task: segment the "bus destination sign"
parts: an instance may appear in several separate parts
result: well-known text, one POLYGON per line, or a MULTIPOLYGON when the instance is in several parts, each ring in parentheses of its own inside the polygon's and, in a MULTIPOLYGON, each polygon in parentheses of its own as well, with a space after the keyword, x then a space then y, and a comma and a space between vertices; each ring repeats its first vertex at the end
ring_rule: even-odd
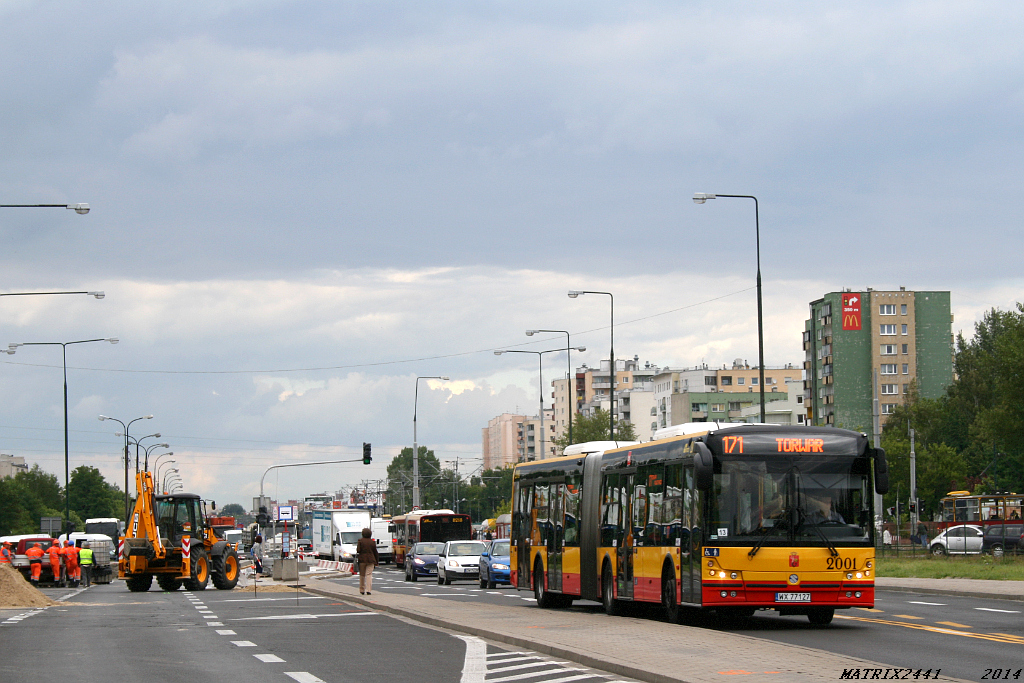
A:
POLYGON ((856 456, 862 454, 866 439, 858 434, 826 433, 818 431, 806 434, 801 431, 777 430, 770 432, 751 433, 745 430, 725 430, 708 435, 707 440, 708 447, 716 454, 725 455, 768 455, 783 454, 800 455, 804 454, 839 455, 856 456))

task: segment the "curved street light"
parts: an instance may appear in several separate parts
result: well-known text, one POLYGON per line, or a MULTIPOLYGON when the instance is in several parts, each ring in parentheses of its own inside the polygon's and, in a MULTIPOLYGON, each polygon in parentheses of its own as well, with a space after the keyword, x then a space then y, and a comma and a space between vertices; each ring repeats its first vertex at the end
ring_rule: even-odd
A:
POLYGON ((573 444, 572 435, 572 426, 573 414, 576 408, 575 379, 572 372, 570 338, 570 333, 565 330, 535 329, 537 330, 526 330, 526 336, 532 336, 539 333, 566 333, 567 345, 565 349, 567 353, 567 393, 571 402, 568 421, 568 428, 569 444, 573 444))
POLYGON ((88 214, 90 210, 89 203, 78 203, 74 204, 22 204, 0 205, 0 208, 62 208, 72 210, 81 215, 88 214))
POLYGON ((126 525, 130 514, 129 491, 129 473, 130 459, 128 439, 129 439, 128 433, 130 425, 137 421, 145 419, 151 419, 155 416, 151 414, 130 420, 127 424, 118 419, 107 416, 101 414, 97 417, 99 421, 111 420, 121 424, 124 429, 125 442, 124 447, 125 473, 125 519, 126 525))
MULTIPOLYGON (((156 480, 161 481, 161 476, 160 471, 163 466, 166 465, 176 464, 176 460, 171 459, 155 467, 156 475, 156 480)), ((161 454, 164 455, 166 454, 161 454)))
POLYGON ((615 396, 616 372, 614 354, 614 297, 612 293, 600 291, 578 290, 570 290, 568 293, 569 298, 577 298, 582 294, 593 294, 606 295, 610 297, 610 310, 611 314, 610 323, 610 374, 609 415, 610 425, 609 440, 614 441, 615 407, 616 401, 615 396))
POLYGON ((105 341, 114 344, 118 343, 118 337, 81 340, 67 342, 51 342, 17 343, 9 344, 7 353, 13 355, 20 346, 62 346, 62 351, 64 386, 64 440, 65 462, 65 532, 70 534, 70 502, 69 479, 69 441, 68 418, 68 409, 67 405, 68 399, 66 353, 67 345, 81 344, 105 341))
POLYGON ((414 406, 413 428, 414 432, 413 455, 413 493, 412 510, 418 510, 420 506, 419 472, 418 453, 417 426, 418 398, 418 382, 422 379, 438 379, 444 381, 449 381, 449 376, 417 376, 415 383, 414 406))
POLYGON ((181 478, 177 475, 179 474, 179 469, 175 468, 170 468, 165 474, 163 480, 163 485, 161 490, 166 490, 169 481, 173 481, 176 477, 180 482, 181 478))
MULTIPOLYGON (((542 373, 542 358, 544 354, 549 353, 566 351, 560 348, 542 351, 516 350, 495 350, 494 355, 500 355, 507 353, 535 354, 538 358, 539 370, 539 389, 540 411, 540 429, 541 433, 540 446, 541 459, 546 458, 545 443, 543 401, 544 391, 542 373)), ((586 347, 581 346, 574 349, 580 352, 586 351, 586 347)))
POLYGON ((753 200, 755 204, 755 226, 757 271, 756 276, 757 306, 757 315, 759 358, 760 404, 760 418, 762 423, 766 421, 765 404, 764 372, 763 335, 762 308, 762 287, 760 263, 759 232, 759 218, 758 199, 752 195, 732 195, 708 193, 695 193, 692 200, 697 204, 704 204, 708 199, 725 198, 748 198, 753 200))

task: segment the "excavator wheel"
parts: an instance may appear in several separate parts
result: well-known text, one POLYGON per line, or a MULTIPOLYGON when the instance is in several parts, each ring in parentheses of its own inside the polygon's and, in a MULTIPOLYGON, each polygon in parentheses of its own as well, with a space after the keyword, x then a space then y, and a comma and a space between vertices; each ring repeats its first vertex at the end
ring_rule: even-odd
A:
POLYGON ((220 590, 231 590, 236 586, 240 574, 237 553, 234 549, 229 549, 218 557, 214 558, 211 577, 215 587, 220 590))
POLYGON ((171 592, 176 591, 181 587, 183 580, 167 574, 157 574, 156 579, 158 584, 162 590, 171 592))
POLYGON ((208 584, 210 576, 210 564, 208 555, 206 553, 205 549, 198 548, 191 551, 191 578, 184 580, 184 585, 187 590, 194 591, 205 590, 208 584))
POLYGON ((148 591, 152 584, 153 575, 149 574, 140 574, 138 575, 130 576, 126 578, 126 582, 128 589, 132 592, 141 592, 148 591))

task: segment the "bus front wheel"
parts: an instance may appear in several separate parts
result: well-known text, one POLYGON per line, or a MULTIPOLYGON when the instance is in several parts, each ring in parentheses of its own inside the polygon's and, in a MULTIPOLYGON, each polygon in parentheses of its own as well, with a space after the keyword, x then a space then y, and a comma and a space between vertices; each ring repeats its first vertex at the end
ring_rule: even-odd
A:
POLYGON ((810 611, 807 616, 811 624, 822 626, 830 624, 832 622, 834 615, 834 608, 818 608, 810 611))
POLYGON ((674 574, 666 571, 663 576, 662 581, 662 611, 667 622, 675 624, 680 622, 680 606, 677 599, 676 582, 674 574))

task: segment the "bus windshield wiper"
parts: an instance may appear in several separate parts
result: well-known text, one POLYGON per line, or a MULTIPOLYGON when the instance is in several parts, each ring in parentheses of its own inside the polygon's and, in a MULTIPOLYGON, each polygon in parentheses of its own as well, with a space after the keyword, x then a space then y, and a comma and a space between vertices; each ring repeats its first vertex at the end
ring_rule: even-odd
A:
POLYGON ((753 558, 769 537, 774 528, 775 527, 765 527, 759 538, 752 548, 748 553, 748 557, 753 558))
POLYGON ((817 523, 812 523, 811 526, 817 533, 827 546, 829 550, 832 557, 837 557, 839 554, 836 548, 829 538, 825 535, 818 525, 817 523))

